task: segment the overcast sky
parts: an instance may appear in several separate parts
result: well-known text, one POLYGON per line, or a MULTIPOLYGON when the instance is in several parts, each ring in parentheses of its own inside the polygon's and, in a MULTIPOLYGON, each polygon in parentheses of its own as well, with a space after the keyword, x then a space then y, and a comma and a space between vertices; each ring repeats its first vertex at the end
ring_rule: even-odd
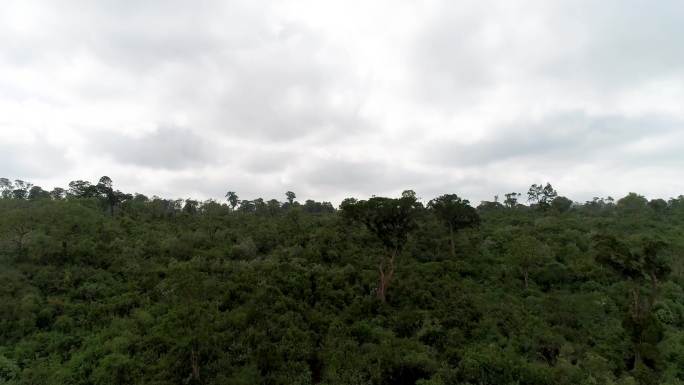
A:
POLYGON ((48 189, 79 179, 95 181, 102 175, 109 175, 120 190, 174 198, 222 198, 227 190, 236 190, 241 198, 284 198, 284 190, 294 190, 301 199, 338 201, 348 196, 395 195, 412 188, 425 200, 443 193, 456 193, 475 202, 512 191, 525 192, 531 183, 551 182, 561 194, 578 201, 636 191, 650 198, 684 195, 684 1, 611 0, 591 1, 419 1, 255 1, 51 1, 11 0, 0 3, 0 177, 29 180, 48 189))

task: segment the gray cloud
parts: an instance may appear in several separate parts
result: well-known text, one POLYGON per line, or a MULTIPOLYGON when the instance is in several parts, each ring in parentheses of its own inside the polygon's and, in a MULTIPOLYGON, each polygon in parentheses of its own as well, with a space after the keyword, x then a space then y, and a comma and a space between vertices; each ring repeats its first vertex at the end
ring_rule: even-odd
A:
POLYGON ((244 152, 238 162, 239 168, 244 171, 255 174, 266 174, 282 172, 289 167, 295 167, 300 159, 300 155, 296 152, 292 151, 275 150, 253 149, 253 150, 244 152))
POLYGON ((135 137, 114 132, 99 133, 98 138, 93 140, 97 153, 110 157, 116 162, 143 167, 167 169, 183 169, 194 166, 201 166, 220 161, 213 157, 219 153, 216 146, 206 139, 187 129, 170 126, 168 127, 161 127, 150 133, 135 137))
POLYGON ((74 166, 73 162, 66 156, 67 148, 62 148, 47 141, 39 137, 35 142, 29 143, 0 143, 0 153, 3 159, 0 163, 0 176, 12 179, 19 179, 31 181, 35 178, 48 178, 67 172, 74 166))
MULTIPOLYGON (((634 154, 635 160, 624 147, 648 138, 654 139, 680 132, 684 127, 684 121, 658 116, 635 117, 631 118, 613 115, 601 116, 591 116, 581 112, 568 112, 551 115, 542 119, 512 122, 496 128, 494 134, 474 143, 442 142, 433 144, 426 153, 433 162, 449 166, 473 166, 527 159, 544 160, 562 160, 566 163, 582 163, 608 159, 614 159, 620 162, 642 162, 652 153, 634 154)), ((684 156, 676 156, 680 161, 684 161, 684 156)))
POLYGON ((412 41, 412 49, 408 57, 412 70, 412 93, 428 104, 442 103, 453 109, 472 108, 474 104, 488 104, 485 98, 496 96, 497 92, 513 92, 523 98, 532 98, 533 103, 549 103, 544 98, 558 98, 557 103, 573 103, 572 107, 596 101, 586 97, 615 98, 620 93, 657 81, 684 81, 684 47, 678 41, 684 30, 684 26, 680 21, 684 14, 684 4, 676 1, 651 2, 644 0, 612 1, 558 1, 552 5, 547 2, 531 0, 514 5, 499 1, 465 2, 439 2, 422 28, 412 41))
POLYGON ((447 191, 461 194, 476 202, 507 191, 522 190, 531 183, 550 180, 564 193, 580 199, 635 190, 654 195, 677 195, 684 191, 684 182, 672 177, 681 169, 684 113, 684 47, 679 41, 683 31, 684 4, 671 0, 654 3, 643 0, 573 1, 440 1, 316 2, 151 0, 132 3, 109 0, 56 2, 29 0, 4 4, 0 17, 0 150, 4 155, 0 174, 53 184, 108 175, 123 189, 151 194, 221 198, 227 188, 247 197, 282 197, 282 191, 293 189, 302 197, 336 200, 352 195, 394 194, 411 187, 427 199, 447 191))
POLYGON ((373 195, 396 195, 407 189, 417 190, 429 180, 430 175, 412 169, 399 164, 393 164, 387 161, 371 160, 334 159, 319 159, 311 164, 303 167, 295 173, 293 179, 299 182, 307 192, 315 192, 319 195, 327 196, 338 201, 349 196, 366 197, 373 195))
POLYGON ((684 15, 684 4, 676 1, 666 1, 656 4, 643 0, 630 0, 626 1, 608 1, 597 3, 589 1, 573 2, 564 2, 553 15, 552 20, 559 35, 567 41, 574 42, 574 46, 548 65, 547 71, 561 78, 581 78, 595 87, 608 85, 626 87, 633 87, 640 82, 669 77, 673 75, 683 76, 684 48, 678 41, 684 30, 681 19, 684 15))

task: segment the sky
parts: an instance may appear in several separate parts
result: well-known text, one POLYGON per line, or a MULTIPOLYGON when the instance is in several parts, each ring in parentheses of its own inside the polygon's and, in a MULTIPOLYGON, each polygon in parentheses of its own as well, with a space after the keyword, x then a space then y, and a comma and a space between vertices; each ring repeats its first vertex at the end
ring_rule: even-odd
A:
POLYGON ((684 2, 677 0, 441 1, 375 0, 247 1, 107 0, 61 1, 7 0, 0 5, 0 177, 27 180, 48 189, 79 179, 94 181, 107 174, 119 190, 171 198, 222 199, 229 189, 243 198, 285 199, 284 191, 296 191, 299 200, 311 199, 338 202, 345 197, 395 196, 411 188, 425 201, 443 193, 455 193, 476 203, 510 192, 526 192, 531 184, 551 182, 560 194, 581 202, 596 196, 622 197, 632 190, 651 198, 684 195, 684 2))

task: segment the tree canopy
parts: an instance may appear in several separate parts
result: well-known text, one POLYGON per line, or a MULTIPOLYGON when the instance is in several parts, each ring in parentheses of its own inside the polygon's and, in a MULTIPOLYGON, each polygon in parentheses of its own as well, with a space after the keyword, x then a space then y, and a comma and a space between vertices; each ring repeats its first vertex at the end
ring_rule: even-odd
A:
POLYGON ((348 198, 337 208, 331 203, 287 195, 278 199, 251 197, 239 199, 236 191, 227 192, 225 200, 170 199, 120 191, 109 177, 93 183, 81 179, 48 191, 24 181, 0 177, 0 384, 183 384, 470 385, 683 384, 684 373, 684 196, 650 201, 636 193, 617 200, 600 196, 580 204, 536 184, 529 205, 518 201, 519 193, 507 193, 502 205, 497 198, 473 208, 468 200, 450 192, 423 202, 409 189, 397 197, 348 198))

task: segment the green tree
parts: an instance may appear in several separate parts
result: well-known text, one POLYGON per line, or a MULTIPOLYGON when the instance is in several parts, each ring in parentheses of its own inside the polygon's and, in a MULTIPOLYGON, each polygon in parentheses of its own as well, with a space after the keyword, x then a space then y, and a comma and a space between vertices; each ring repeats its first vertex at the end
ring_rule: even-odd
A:
POLYGON ((69 182, 69 188, 67 194, 69 197, 80 198, 86 198, 97 197, 98 193, 97 187, 92 185, 90 182, 81 180, 69 182))
POLYGON ((648 207, 652 209, 656 214, 663 214, 667 212, 668 208, 668 202, 663 199, 653 199, 648 202, 648 207))
POLYGON ((640 195, 631 191, 628 195, 618 200, 616 204, 616 208, 620 213, 630 215, 636 215, 642 213, 646 210, 648 204, 648 200, 641 195, 640 195))
POLYGON ((120 192, 113 189, 113 183, 111 179, 107 176, 102 176, 99 180, 95 188, 102 198, 106 203, 110 216, 114 217, 114 211, 115 207, 121 203, 127 197, 120 192))
POLYGON ((33 184, 17 179, 14 183, 14 189, 12 192, 12 197, 16 199, 27 199, 30 190, 33 186, 33 184))
POLYGON ((605 234, 594 235, 593 244, 597 262, 611 269, 616 275, 629 283, 630 289, 630 298, 629 315, 622 324, 630 335, 633 346, 633 363, 632 367, 641 383, 649 383, 660 371, 659 363, 660 357, 657 345, 663 338, 662 327, 653 313, 654 305, 658 295, 659 283, 668 276, 671 270, 663 254, 668 245, 662 241, 648 238, 641 241, 641 246, 635 250, 614 236, 605 234), (646 295, 641 294, 646 290, 651 291, 646 295))
POLYGON ((553 201, 557 197, 557 193, 550 183, 548 183, 544 186, 535 184, 531 185, 527 193, 528 197, 528 202, 531 202, 539 208, 539 209, 544 210, 548 209, 553 201))
POLYGON ((296 197, 295 193, 291 191, 287 191, 285 194, 288 202, 291 206, 296 198, 296 197))
POLYGON ((432 211, 448 227, 449 233, 450 249, 452 257, 456 257, 455 248, 455 233, 463 229, 477 226, 480 222, 480 218, 477 212, 470 204, 468 200, 462 199, 455 194, 446 194, 431 200, 428 204, 428 209, 432 211))
POLYGON ((26 255, 26 247, 29 237, 35 228, 36 218, 34 213, 35 209, 31 207, 26 207, 21 201, 21 206, 12 208, 5 212, 0 218, 0 237, 7 237, 10 242, 14 245, 15 256, 20 259, 26 255))
POLYGON ((20 369, 18 365, 12 360, 0 354, 0 384, 8 384, 6 385, 14 384, 18 384, 18 382, 14 382, 19 378, 20 369))
POLYGON ((521 235, 512 240, 508 247, 508 251, 512 259, 517 266, 523 279, 524 289, 528 290, 530 272, 533 268, 542 264, 545 258, 543 245, 536 237, 529 235, 521 235))
POLYGON ((53 200, 57 200, 64 199, 65 196, 66 198, 67 193, 64 189, 59 187, 55 187, 52 191, 49 192, 50 196, 53 200))
POLYGON ((518 199, 521 195, 522 194, 516 192, 512 192, 510 193, 504 194, 505 198, 504 202, 504 206, 508 208, 513 208, 517 206, 518 204, 518 199))
POLYGON ((252 213, 256 211, 256 205, 254 201, 248 200, 241 200, 240 203, 239 211, 252 213))
POLYGON ((569 199, 563 196, 560 196, 552 200, 551 207, 551 208, 560 213, 563 213, 568 211, 572 208, 573 202, 569 199))
POLYGON ((199 202, 196 200, 190 199, 186 199, 184 202, 183 208, 183 212, 188 214, 193 215, 197 214, 199 207, 199 202))
POLYGON ((232 191, 228 191, 225 196, 227 199, 233 211, 235 210, 235 208, 240 202, 239 198, 236 192, 232 191))
POLYGON ((266 205, 269 215, 273 216, 277 214, 280 210, 281 209, 281 205, 279 201, 275 199, 272 199, 267 202, 266 201, 266 205))
POLYGON ((351 198, 345 199, 340 206, 343 215, 350 219, 363 223, 369 231, 377 237, 384 247, 385 252, 381 258, 378 268, 379 274, 379 281, 377 291, 378 298, 385 302, 387 290, 394 277, 396 260, 407 240, 409 233, 416 228, 416 214, 420 206, 414 194, 407 191, 399 198, 373 197, 367 200, 358 200, 351 198))
POLYGON ((50 193, 44 190, 39 186, 34 186, 29 190, 27 198, 30 200, 49 199, 51 198, 50 193))
POLYGON ((2 177, 4 178, 0 178, 0 197, 5 198, 9 198, 12 196, 12 192, 14 188, 14 186, 12 182, 7 178, 2 177))

